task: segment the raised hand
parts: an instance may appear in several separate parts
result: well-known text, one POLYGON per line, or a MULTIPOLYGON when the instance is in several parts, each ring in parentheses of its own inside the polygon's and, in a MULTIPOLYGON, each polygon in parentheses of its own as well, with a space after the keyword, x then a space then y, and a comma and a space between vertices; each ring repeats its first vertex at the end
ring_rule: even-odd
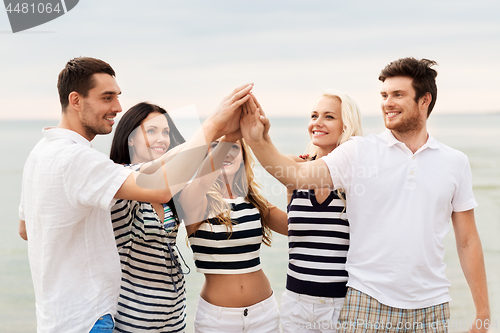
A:
POLYGON ((235 132, 240 126, 239 122, 242 110, 241 106, 251 98, 249 94, 254 84, 246 84, 233 90, 233 92, 224 98, 216 110, 205 122, 205 126, 211 126, 215 132, 215 138, 207 138, 207 141, 210 141, 228 133, 235 132))
POLYGON ((263 140, 266 134, 266 127, 260 118, 267 119, 263 116, 261 116, 261 112, 257 106, 254 99, 252 98, 242 105, 242 116, 240 122, 240 127, 243 137, 248 144, 252 145, 253 143, 257 143, 263 140))
MULTIPOLYGON (((260 118, 259 116, 260 121, 264 124, 264 137, 268 136, 268 133, 271 125, 268 118, 266 117, 262 107, 253 93, 250 93, 252 101, 256 106, 256 107, 260 113, 260 118)), ((251 103, 250 99, 247 103, 251 103)))
POLYGON ((228 133, 221 139, 224 141, 231 142, 235 142, 238 140, 242 138, 241 128, 239 128, 235 131, 230 133, 228 133))

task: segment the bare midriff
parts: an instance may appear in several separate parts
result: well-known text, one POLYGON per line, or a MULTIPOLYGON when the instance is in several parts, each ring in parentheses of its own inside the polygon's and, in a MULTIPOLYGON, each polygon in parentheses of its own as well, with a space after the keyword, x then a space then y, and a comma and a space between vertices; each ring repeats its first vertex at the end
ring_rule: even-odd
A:
POLYGON ((272 295, 272 290, 269 281, 263 271, 261 270, 255 272, 243 274, 205 274, 205 282, 201 291, 200 296, 206 301, 213 305, 224 307, 244 307, 256 304, 268 298, 272 295))

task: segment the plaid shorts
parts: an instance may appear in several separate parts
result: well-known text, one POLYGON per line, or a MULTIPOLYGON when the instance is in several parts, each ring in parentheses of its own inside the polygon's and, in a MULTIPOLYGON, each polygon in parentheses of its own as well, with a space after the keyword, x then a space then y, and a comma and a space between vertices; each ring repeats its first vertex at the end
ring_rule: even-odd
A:
POLYGON ((375 332, 379 333, 383 332, 392 333, 396 332, 400 333, 405 332, 430 333, 443 333, 448 332, 448 327, 450 315, 449 308, 449 302, 421 309, 401 309, 388 306, 381 304, 375 299, 353 288, 349 288, 346 296, 344 305, 340 314, 338 322, 338 332, 347 333, 356 332, 371 333, 375 332))

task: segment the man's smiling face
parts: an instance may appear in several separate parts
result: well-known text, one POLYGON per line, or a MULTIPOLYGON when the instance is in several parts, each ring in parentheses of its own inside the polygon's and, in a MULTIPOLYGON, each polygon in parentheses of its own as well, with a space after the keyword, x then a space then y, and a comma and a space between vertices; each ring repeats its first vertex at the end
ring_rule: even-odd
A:
POLYGON ((118 97, 121 92, 114 77, 108 74, 99 73, 97 74, 93 74, 94 88, 90 89, 87 96, 83 98, 83 107, 80 115, 80 119, 85 132, 87 139, 91 140, 98 134, 108 134, 112 131, 112 127, 114 124, 114 119, 118 113, 123 111, 119 102, 118 97))
POLYGON ((419 103, 415 102, 415 91, 412 85, 413 78, 399 76, 386 78, 382 85, 381 94, 382 98, 381 107, 383 114, 385 125, 389 130, 399 133, 407 133, 413 131, 417 131, 425 125, 426 115, 419 107, 419 103))

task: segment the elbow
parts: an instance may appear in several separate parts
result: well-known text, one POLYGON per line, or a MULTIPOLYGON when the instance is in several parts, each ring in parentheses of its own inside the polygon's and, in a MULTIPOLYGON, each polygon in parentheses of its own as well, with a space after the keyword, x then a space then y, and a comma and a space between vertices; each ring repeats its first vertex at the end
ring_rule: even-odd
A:
POLYGON ((168 190, 163 190, 160 196, 160 198, 159 202, 162 203, 168 203, 172 198, 171 192, 167 189, 168 190))
POLYGON ((158 202, 162 203, 166 203, 173 199, 173 194, 177 193, 176 192, 175 190, 171 190, 173 189, 167 185, 165 189, 162 189, 160 194, 161 198, 161 201, 158 202))

